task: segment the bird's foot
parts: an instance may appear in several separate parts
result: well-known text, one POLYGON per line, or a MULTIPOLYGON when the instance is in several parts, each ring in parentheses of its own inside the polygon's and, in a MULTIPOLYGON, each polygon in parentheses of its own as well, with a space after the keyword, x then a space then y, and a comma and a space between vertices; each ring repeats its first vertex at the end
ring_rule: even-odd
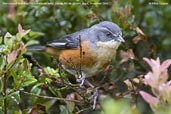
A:
POLYGON ((85 81, 86 75, 82 73, 82 76, 81 74, 77 80, 77 82, 81 83, 80 84, 80 87, 82 87, 85 81))
POLYGON ((82 73, 77 80, 77 82, 81 83, 80 84, 80 87, 84 86, 82 85, 84 84, 92 88, 93 94, 88 98, 93 104, 93 109, 97 108, 96 107, 97 100, 99 93, 98 92, 98 88, 95 88, 94 85, 93 85, 88 81, 86 79, 86 75, 83 73, 82 73))
POLYGON ((90 96, 89 99, 92 103, 93 101, 93 109, 97 108, 96 107, 97 99, 99 95, 98 90, 98 88, 93 88, 93 95, 90 96))

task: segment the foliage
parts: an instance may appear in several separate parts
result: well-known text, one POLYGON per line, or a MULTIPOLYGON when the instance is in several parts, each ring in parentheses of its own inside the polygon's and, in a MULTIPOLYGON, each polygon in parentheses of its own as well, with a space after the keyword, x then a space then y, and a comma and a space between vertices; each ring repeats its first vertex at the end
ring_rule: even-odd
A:
POLYGON ((102 114, 123 114, 121 113, 126 114, 124 113, 129 114, 140 114, 139 110, 131 105, 131 104, 130 100, 126 99, 123 98, 123 99, 116 101, 118 100, 113 100, 112 98, 108 97, 104 99, 102 103, 101 101, 101 103, 103 110, 102 114))
POLYGON ((0 112, 5 114, 9 113, 22 114, 47 113, 72 114, 77 113, 100 114, 123 113, 127 112, 132 114, 151 113, 161 114, 166 113, 170 114, 170 78, 171 72, 169 67, 171 55, 170 51, 171 43, 171 28, 170 24, 171 16, 171 7, 168 0, 139 0, 115 0, 111 1, 107 0, 92 0, 88 1, 82 0, 60 0, 60 2, 53 0, 22 0, 19 2, 16 0, 4 0, 0 2, 0 51, 0 112), (28 46, 37 44, 42 45, 52 40, 90 26, 104 20, 106 20, 114 22, 122 28, 123 36, 126 42, 119 47, 116 59, 112 62, 113 66, 109 66, 105 71, 105 72, 88 79, 94 85, 98 87, 99 93, 96 109, 92 111, 92 101, 90 97, 95 89, 86 87, 80 88, 76 81, 75 77, 71 76, 61 69, 56 59, 52 60, 50 56, 44 53, 28 52, 26 48, 28 46), (149 68, 144 61, 144 60, 151 66, 149 68), (164 62, 160 65, 160 60, 164 62), (19 3, 17 4, 6 4, 11 3, 19 3), (161 5, 164 3, 169 3, 165 5, 161 5), (99 5, 94 3, 101 3, 99 5), (23 4, 24 2, 29 4, 23 4))
POLYGON ((158 114, 170 114, 171 112, 171 110, 168 110, 171 105, 171 86, 170 81, 167 81, 168 77, 168 73, 167 72, 169 67, 171 63, 171 59, 165 60, 160 66, 160 61, 158 57, 157 60, 150 59, 144 58, 144 59, 150 66, 152 70, 152 72, 148 72, 145 76, 143 80, 144 80, 144 83, 150 86, 152 93, 156 96, 153 96, 146 92, 142 91, 140 91, 141 96, 143 97, 145 101, 149 103, 149 104, 155 113, 156 112, 158 114), (164 110, 168 109, 167 110, 167 111, 164 110))
POLYGON ((1 53, 0 60, 0 81, 1 79, 0 88, 1 88, 0 91, 1 102, 0 107, 3 112, 10 113, 8 109, 11 109, 17 113, 19 113, 19 104, 21 99, 20 96, 20 91, 21 91, 25 88, 23 87, 29 86, 33 84, 37 81, 33 75, 32 77, 31 68, 32 64, 25 58, 24 59, 23 55, 26 51, 26 48, 23 42, 22 43, 22 38, 31 30, 24 31, 21 27, 21 25, 19 25, 18 30, 19 32, 14 36, 7 32, 4 37, 3 41, 5 42, 2 45, 2 38, 1 36, 0 55, 1 53), (15 105, 16 107, 14 108, 13 106, 15 105))

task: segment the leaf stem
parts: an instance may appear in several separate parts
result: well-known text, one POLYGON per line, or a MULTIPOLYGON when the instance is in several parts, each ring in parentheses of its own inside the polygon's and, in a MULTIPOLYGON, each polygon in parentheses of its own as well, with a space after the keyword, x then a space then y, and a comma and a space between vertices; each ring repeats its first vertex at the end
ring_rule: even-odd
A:
POLYGON ((3 100, 4 104, 4 114, 7 114, 7 99, 6 101, 7 96, 6 98, 7 94, 6 90, 7 88, 7 82, 6 84, 7 80, 7 73, 4 74, 3 83, 4 83, 3 90, 3 96, 4 100, 3 98, 4 102, 3 100))

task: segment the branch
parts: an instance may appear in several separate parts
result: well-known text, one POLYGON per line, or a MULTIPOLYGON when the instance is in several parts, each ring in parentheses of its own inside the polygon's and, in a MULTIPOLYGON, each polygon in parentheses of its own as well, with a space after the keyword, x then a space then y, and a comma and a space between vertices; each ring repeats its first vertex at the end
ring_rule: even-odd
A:
POLYGON ((82 50, 81 39, 81 35, 79 35, 79 41, 80 53, 80 66, 79 64, 80 68, 78 69, 81 71, 79 71, 82 78, 82 50))
POLYGON ((55 97, 43 96, 38 95, 31 93, 21 90, 20 92, 21 92, 28 95, 33 96, 35 96, 39 98, 48 99, 57 100, 64 101, 68 101, 78 103, 83 103, 81 101, 77 100, 73 100, 62 98, 55 97))

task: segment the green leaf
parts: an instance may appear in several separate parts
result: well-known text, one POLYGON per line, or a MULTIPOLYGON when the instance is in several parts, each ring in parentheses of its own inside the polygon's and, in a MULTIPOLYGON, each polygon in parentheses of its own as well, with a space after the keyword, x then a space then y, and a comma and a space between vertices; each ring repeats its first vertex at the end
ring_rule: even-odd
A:
POLYGON ((38 38, 40 36, 46 35, 44 33, 40 32, 30 31, 29 33, 29 37, 25 37, 28 39, 26 40, 30 40, 31 37, 31 39, 38 38))
POLYGON ((22 114, 29 114, 30 110, 31 109, 24 109, 22 112, 22 114))
MULTIPOLYGON (((4 37, 7 38, 12 38, 13 36, 8 32, 7 32, 4 37)), ((6 43, 6 42, 5 41, 5 43, 6 43)))
POLYGON ((40 42, 36 40, 32 40, 28 41, 25 45, 27 46, 39 44, 40 42))
POLYGON ((3 54, 7 55, 11 53, 11 49, 12 47, 7 46, 9 45, 3 44, 5 45, 0 45, 0 52, 5 53, 3 54))
POLYGON ((48 110, 54 106, 57 100, 56 100, 52 99, 54 100, 49 100, 45 103, 43 104, 46 106, 46 110, 48 110))
POLYGON ((32 76, 30 77, 29 75, 29 78, 23 81, 23 84, 22 82, 21 87, 29 86, 30 85, 38 81, 32 76))
POLYGON ((130 104, 130 101, 127 99, 125 99, 115 100, 110 97, 108 97, 102 100, 101 101, 100 103, 104 112, 103 114, 122 114, 120 113, 127 114, 140 114, 138 109, 132 108, 130 104))
POLYGON ((55 77, 60 77, 59 72, 58 74, 58 69, 56 70, 50 67, 46 67, 45 69, 44 67, 45 72, 50 75, 57 76, 55 77))
POLYGON ((15 92, 10 94, 8 97, 9 98, 18 104, 20 103, 20 96, 19 91, 17 91, 15 92))
POLYGON ((2 107, 0 107, 0 114, 3 114, 4 113, 2 109, 2 107))
POLYGON ((0 75, 2 73, 4 68, 6 64, 6 57, 2 55, 0 55, 0 75))
MULTIPOLYGON (((67 107, 69 112, 72 113, 73 112, 75 107, 75 103, 70 101, 66 101, 67 107)), ((66 99, 69 100, 74 100, 75 98, 74 99, 75 95, 74 93, 72 94, 67 95, 66 99)))
POLYGON ((3 90, 4 84, 2 78, 0 76, 0 94, 3 90))
POLYGON ((13 44, 13 40, 14 38, 8 31, 4 37, 4 41, 5 45, 9 48, 7 49, 12 49, 13 44))
POLYGON ((18 89, 19 85, 20 87, 21 82, 21 78, 19 78, 18 72, 15 71, 19 69, 11 69, 11 73, 10 71, 12 78, 13 76, 14 83, 13 81, 14 85, 14 88, 18 89))
POLYGON ((102 102, 101 103, 104 110, 105 114, 119 114, 121 111, 123 107, 122 106, 121 108, 122 104, 121 102, 116 102, 111 98, 109 98, 107 99, 102 102))
POLYGON ((67 108, 68 107, 63 106, 65 105, 60 105, 60 114, 70 114, 67 108))
POLYGON ((32 30, 28 29, 30 30, 24 30, 21 25, 20 23, 18 26, 18 33, 16 35, 18 41, 22 41, 20 40, 32 30))
POLYGON ((40 86, 44 85, 44 83, 38 83, 32 87, 31 92, 31 93, 38 94, 39 94, 41 90, 40 91, 40 86))
MULTIPOLYGON (((44 85, 44 83, 39 83, 35 85, 34 85, 31 90, 30 92, 35 94, 38 95, 40 94, 42 90, 41 89, 39 86, 44 85)), ((38 97, 31 97, 30 103, 32 104, 36 103, 36 102, 38 99, 38 97)))
POLYGON ((0 45, 0 53, 2 53, 6 47, 5 45, 0 45))
POLYGON ((0 37, 0 45, 2 42, 2 37, 0 37))
POLYGON ((165 38, 162 43, 164 46, 170 46, 171 44, 171 39, 169 38, 165 38))

